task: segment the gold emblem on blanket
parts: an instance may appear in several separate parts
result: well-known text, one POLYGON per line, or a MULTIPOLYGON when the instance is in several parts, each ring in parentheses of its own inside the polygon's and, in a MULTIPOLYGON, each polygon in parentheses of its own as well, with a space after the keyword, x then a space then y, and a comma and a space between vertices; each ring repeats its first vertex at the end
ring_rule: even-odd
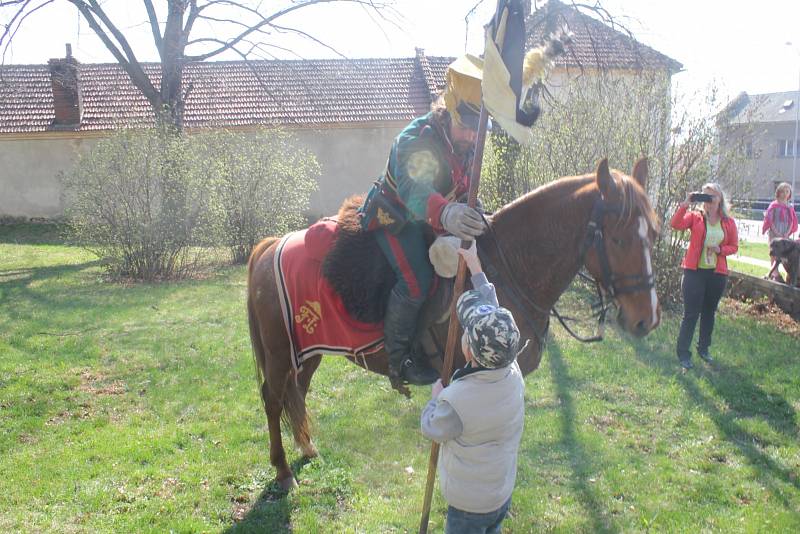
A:
POLYGON ((391 215, 382 208, 378 208, 376 216, 381 226, 389 226, 395 223, 395 220, 390 216, 391 215))
POLYGON ((297 323, 301 325, 308 334, 313 334, 313 333, 321 320, 321 307, 318 301, 307 301, 300 308, 298 313, 294 318, 297 323))

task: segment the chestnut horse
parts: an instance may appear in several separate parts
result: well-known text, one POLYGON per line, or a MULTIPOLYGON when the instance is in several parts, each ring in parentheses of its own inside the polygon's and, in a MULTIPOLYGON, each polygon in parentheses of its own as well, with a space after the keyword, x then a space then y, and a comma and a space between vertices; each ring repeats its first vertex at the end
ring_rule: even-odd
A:
MULTIPOLYGON (((603 159, 594 174, 559 179, 525 195, 505 206, 489 219, 489 229, 478 241, 485 264, 494 266, 491 280, 496 286, 499 302, 514 313, 523 338, 531 339, 529 346, 517 359, 524 374, 530 373, 539 366, 551 309, 583 264, 618 307, 618 322, 623 330, 637 337, 644 336, 660 323, 660 310, 655 291, 650 249, 659 226, 645 192, 647 164, 645 158, 636 163, 632 177, 608 168, 608 161, 603 159)), ((305 399, 313 375, 321 360, 321 355, 306 360, 301 371, 295 375, 290 358, 290 344, 282 317, 273 264, 277 238, 267 238, 255 247, 250 257, 247 301, 251 339, 260 382, 260 391, 267 418, 270 440, 270 461, 277 471, 277 480, 285 490, 295 486, 294 476, 287 462, 281 436, 280 421, 282 415, 290 425, 296 442, 305 457, 314 457, 318 453, 311 439, 307 418, 305 399)), ((388 375, 388 361, 383 351, 368 357, 368 370, 388 375)), ((431 327, 432 335, 441 341, 446 337, 447 325, 445 321, 431 327)), ((454 365, 463 365, 464 359, 458 350, 454 365)), ((364 361, 350 360, 365 367, 364 361)))

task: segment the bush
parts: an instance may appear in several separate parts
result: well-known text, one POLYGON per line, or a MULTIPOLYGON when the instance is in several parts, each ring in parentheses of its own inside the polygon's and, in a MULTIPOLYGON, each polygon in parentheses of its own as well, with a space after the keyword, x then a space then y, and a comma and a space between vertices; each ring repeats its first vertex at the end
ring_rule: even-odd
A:
POLYGON ((214 184, 216 209, 220 215, 215 219, 218 242, 230 250, 234 263, 246 262, 254 246, 264 237, 284 234, 305 225, 304 211, 308 208, 311 193, 316 190, 320 168, 313 154, 299 146, 292 134, 276 129, 265 129, 252 133, 239 133, 221 130, 198 134, 192 141, 194 162, 204 162, 197 171, 204 176, 203 181, 214 184))
POLYGON ((79 158, 72 170, 63 176, 65 196, 66 213, 73 235, 79 242, 102 258, 111 274, 143 280, 152 280, 187 276, 196 267, 199 250, 192 245, 208 245, 211 240, 211 187, 202 181, 204 177, 193 172, 186 138, 166 129, 122 130, 99 142, 89 154, 79 158))
POLYGON ((194 273, 203 257, 219 245, 228 248, 235 262, 245 262, 254 246, 264 236, 279 235, 303 225, 311 193, 316 189, 319 166, 312 154, 298 146, 293 136, 281 130, 263 130, 253 133, 235 133, 227 131, 211 131, 189 136, 166 129, 123 130, 100 142, 63 177, 67 218, 74 238, 102 258, 112 275, 147 280, 185 277, 194 273))

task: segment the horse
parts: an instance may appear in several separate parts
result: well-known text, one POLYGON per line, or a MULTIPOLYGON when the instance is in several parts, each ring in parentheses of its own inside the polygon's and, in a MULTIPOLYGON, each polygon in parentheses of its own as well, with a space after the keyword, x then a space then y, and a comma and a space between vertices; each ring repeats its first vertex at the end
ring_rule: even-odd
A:
MULTIPOLYGON (((557 179, 509 203, 487 219, 488 229, 478 240, 485 269, 493 265, 490 281, 495 284, 499 302, 515 315, 523 338, 532 340, 517 359, 524 375, 534 371, 540 364, 551 309, 583 266, 596 279, 604 294, 616 303, 618 310, 617 322, 624 331, 636 337, 643 337, 659 325, 660 309, 655 289, 651 250, 658 231, 658 223, 645 191, 648 168, 646 159, 637 160, 631 177, 609 167, 607 159, 602 159, 593 173, 557 179)), ((249 258, 247 304, 251 340, 268 428, 271 464, 276 470, 276 480, 286 491, 296 486, 294 475, 287 462, 280 430, 281 416, 290 425, 296 444, 306 459, 319 454, 311 439, 305 400, 314 373, 323 358, 318 355, 306 360, 300 372, 295 374, 289 357, 290 342, 281 314, 273 260, 280 237, 261 240, 249 258)), ((388 357, 382 350, 366 359, 347 356, 351 361, 373 372, 388 376, 388 357)), ((447 334, 447 320, 432 324, 429 332, 442 347, 447 334)), ((464 358, 458 347, 454 365, 464 365, 464 358)))

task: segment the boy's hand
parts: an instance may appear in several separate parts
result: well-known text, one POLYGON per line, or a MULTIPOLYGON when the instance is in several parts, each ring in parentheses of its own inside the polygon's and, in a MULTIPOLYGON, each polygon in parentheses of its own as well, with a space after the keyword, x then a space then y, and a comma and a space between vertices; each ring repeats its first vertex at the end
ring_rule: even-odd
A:
POLYGON ((432 386, 432 390, 431 397, 432 399, 436 399, 440 393, 444 388, 440 377, 432 386))
POLYGON ((468 249, 460 248, 457 249, 458 253, 463 257, 466 264, 472 275, 481 272, 481 265, 477 253, 477 249, 475 241, 473 241, 468 249))

